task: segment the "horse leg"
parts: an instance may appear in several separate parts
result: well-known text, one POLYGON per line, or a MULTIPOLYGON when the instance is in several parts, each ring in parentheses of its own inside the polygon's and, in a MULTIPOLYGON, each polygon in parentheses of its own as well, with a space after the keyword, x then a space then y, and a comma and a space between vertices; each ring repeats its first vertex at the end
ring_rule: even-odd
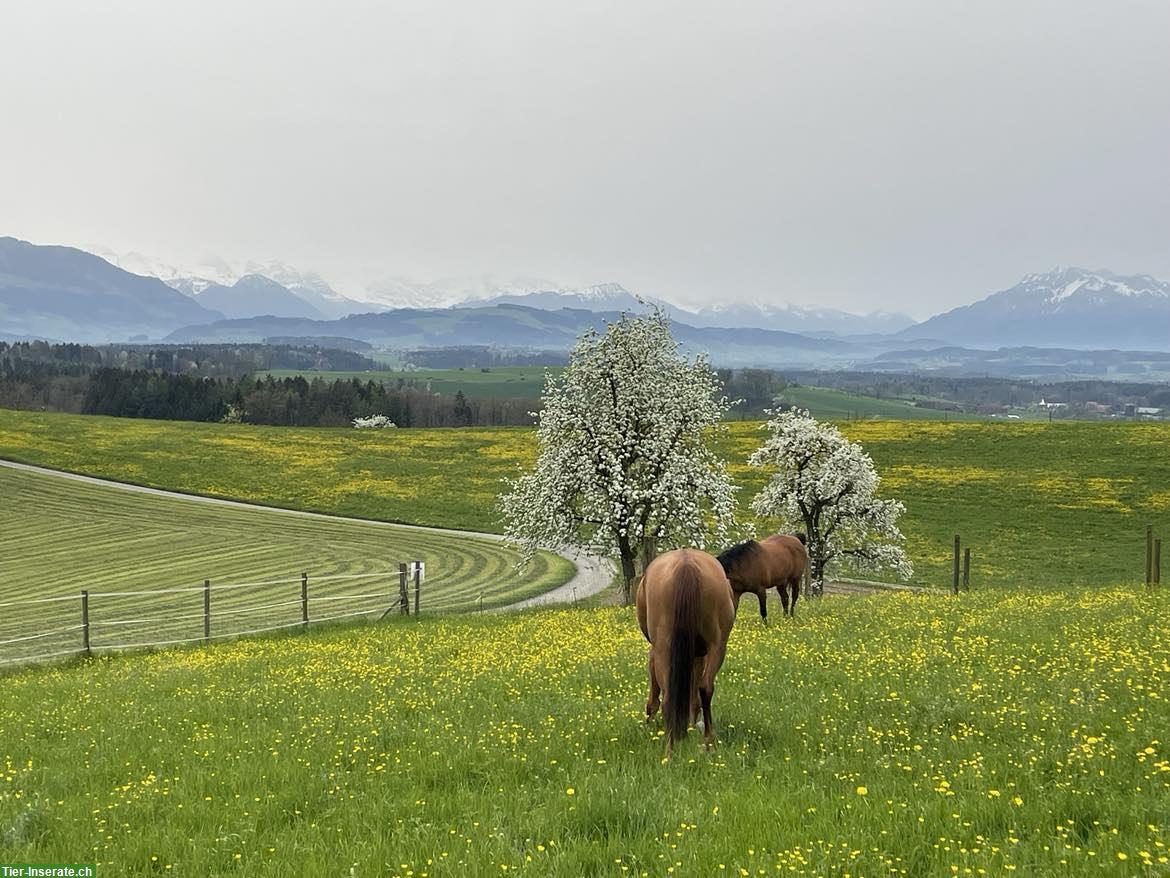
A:
POLYGON ((789 598, 786 583, 782 582, 777 586, 777 591, 780 598, 783 610, 783 615, 787 616, 790 614, 789 607, 789 598))
POLYGON ((700 657, 695 659, 692 673, 692 678, 695 682, 695 687, 691 695, 690 715, 689 719, 692 726, 696 724, 701 706, 701 682, 704 671, 704 658, 700 657))
POLYGON ((658 710, 661 704, 661 691, 658 679, 655 672, 655 666, 653 649, 651 649, 648 664, 649 686, 649 694, 646 706, 646 721, 650 722, 658 710))
POLYGON ((758 598, 761 618, 762 618, 765 625, 767 625, 767 594, 766 590, 762 590, 756 593, 758 598))
POLYGON ((713 645, 705 661, 699 688, 699 696, 701 701, 704 721, 704 747, 710 751, 715 742, 715 727, 711 707, 715 686, 715 678, 723 662, 726 651, 726 642, 717 645, 713 645))
POLYGON ((800 580, 798 576, 789 581, 789 586, 791 589, 791 601, 789 615, 794 617, 796 604, 800 589, 800 580))

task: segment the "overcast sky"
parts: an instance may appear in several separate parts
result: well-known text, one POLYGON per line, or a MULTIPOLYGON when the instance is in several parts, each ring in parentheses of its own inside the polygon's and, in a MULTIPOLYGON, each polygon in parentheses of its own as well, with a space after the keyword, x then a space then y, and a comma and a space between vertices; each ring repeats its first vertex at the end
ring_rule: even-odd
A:
POLYGON ((903 310, 920 317, 1012 285, 1021 274, 1069 264, 1170 277, 1170 8, 1163 0, 956 2, 605 2, 385 2, 4 0, 0 22, 0 232, 41 243, 96 244, 184 262, 215 254, 234 259, 278 260, 320 272, 344 293, 376 277, 537 276, 568 284, 618 281, 634 291, 686 304, 758 299, 861 310, 903 310))

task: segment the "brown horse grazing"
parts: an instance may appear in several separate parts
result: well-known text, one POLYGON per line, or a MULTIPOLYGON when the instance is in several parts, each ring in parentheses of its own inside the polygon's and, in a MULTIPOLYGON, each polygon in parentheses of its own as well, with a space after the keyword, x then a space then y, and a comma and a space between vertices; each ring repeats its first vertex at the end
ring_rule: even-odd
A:
POLYGON ((669 759, 674 743, 685 737, 689 726, 695 721, 700 704, 703 712, 705 746, 709 749, 716 739, 711 709, 715 677, 723 661, 735 613, 731 587, 718 562, 713 556, 699 550, 681 549, 667 552, 657 558, 647 567, 637 590, 636 601, 638 619, 643 633, 651 645, 649 653, 649 694, 646 707, 647 721, 653 717, 661 702, 667 734, 666 754, 669 759))
POLYGON ((804 534, 788 535, 777 534, 758 541, 753 540, 734 546, 717 556, 734 591, 734 599, 737 609, 741 595, 746 592, 753 592, 758 598, 761 616, 767 622, 766 591, 774 586, 779 594, 785 615, 794 616, 801 580, 808 563, 804 534))

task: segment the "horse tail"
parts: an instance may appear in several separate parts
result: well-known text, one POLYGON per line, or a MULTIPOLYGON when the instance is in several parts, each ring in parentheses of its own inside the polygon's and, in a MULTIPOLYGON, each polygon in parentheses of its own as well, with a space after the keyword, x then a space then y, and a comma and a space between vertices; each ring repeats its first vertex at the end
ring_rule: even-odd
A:
POLYGON ((690 722, 691 702, 695 659, 706 652, 699 631, 700 574, 696 566, 683 560, 676 573, 675 615, 671 639, 667 696, 664 706, 664 721, 671 744, 685 737, 690 722))

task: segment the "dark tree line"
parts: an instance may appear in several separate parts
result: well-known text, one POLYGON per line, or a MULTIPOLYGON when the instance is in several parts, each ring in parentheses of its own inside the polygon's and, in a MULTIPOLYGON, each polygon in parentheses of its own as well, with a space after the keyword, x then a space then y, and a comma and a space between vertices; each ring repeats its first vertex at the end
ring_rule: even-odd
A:
POLYGON ((467 345, 402 351, 402 359, 419 367, 432 369, 473 368, 513 366, 555 366, 568 364, 568 352, 548 351, 527 351, 478 345, 467 345))
POLYGON ((158 370, 202 377, 239 377, 256 372, 277 369, 340 371, 378 370, 384 367, 376 361, 358 352, 312 345, 222 344, 174 345, 146 345, 112 344, 106 345, 52 344, 42 341, 8 343, 0 341, 0 358, 39 363, 52 363, 138 370, 158 370))
MULTIPOLYGON (((404 375, 391 385, 373 381, 253 377, 257 369, 304 366, 357 370, 379 366, 359 353, 329 349, 258 345, 134 346, 49 345, 43 342, 0 343, 0 407, 149 418, 305 426, 348 426, 354 418, 382 414, 404 427, 532 425, 531 411, 540 407, 540 400, 505 398, 467 398, 462 391, 452 395, 430 393, 423 382, 404 375)), ((861 372, 786 372, 749 368, 718 371, 728 397, 741 400, 734 417, 758 417, 793 385, 832 387, 872 397, 909 399, 928 407, 946 406, 958 411, 992 413, 1007 407, 1024 407, 1041 401, 1066 403, 1059 416, 1081 416, 1091 410, 1088 405, 1170 407, 1170 386, 1096 380, 1043 383, 1025 380, 861 372)))
POLYGON ((46 363, 0 356, 0 407, 141 418, 202 421, 227 421, 290 426, 349 426, 355 418, 383 414, 402 427, 531 425, 533 401, 524 399, 468 399, 461 391, 452 396, 442 396, 412 388, 388 387, 376 381, 307 379, 301 376, 279 379, 249 376, 217 378, 141 369, 132 370, 65 363, 46 363))

